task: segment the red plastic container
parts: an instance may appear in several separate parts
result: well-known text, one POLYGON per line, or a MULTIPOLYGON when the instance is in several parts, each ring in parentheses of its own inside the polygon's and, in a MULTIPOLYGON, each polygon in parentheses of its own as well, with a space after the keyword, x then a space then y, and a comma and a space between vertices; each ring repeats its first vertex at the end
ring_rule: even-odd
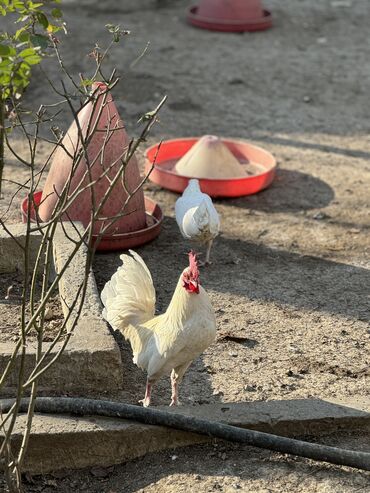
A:
MULTIPOLYGON (((97 251, 106 251, 125 250, 139 246, 153 240, 159 235, 163 218, 163 214, 159 206, 152 200, 145 196, 146 222, 147 226, 144 228, 133 232, 112 234, 107 235, 102 237, 98 246, 97 251)), ((21 206, 22 220, 25 224, 27 222, 28 202, 28 198, 25 198, 22 202, 21 206)), ((34 193, 34 199, 36 207, 40 204, 42 195, 42 190, 34 193)), ((33 204, 31 206, 31 221, 35 223, 35 210, 33 204)), ((92 236, 95 241, 97 236, 92 236)))
POLYGON ((211 30, 230 32, 259 31, 272 27, 272 18, 270 12, 263 9, 261 0, 200 0, 199 5, 190 7, 188 14, 188 21, 193 25, 200 28, 211 30))
MULTIPOLYGON (((244 141, 229 139, 222 139, 222 141, 239 161, 246 166, 246 169, 252 169, 254 173, 245 177, 224 179, 199 179, 201 190, 212 197, 236 197, 254 194, 269 186, 274 179, 276 168, 276 161, 273 155, 267 151, 244 141)), ((178 174, 175 169, 176 162, 199 140, 198 137, 165 141, 161 144, 153 170, 150 176, 151 181, 165 188, 178 193, 182 193, 188 184, 190 178, 178 174)), ((155 144, 146 151, 146 172, 150 171, 158 149, 159 144, 155 144)))
MULTIPOLYGON (((96 100, 95 106, 90 100, 81 110, 78 115, 79 126, 87 141, 87 154, 90 164, 90 171, 96 205, 101 202, 110 184, 120 169, 120 162, 130 142, 123 122, 111 95, 107 90, 107 85, 101 82, 93 83, 92 91, 96 100), (91 131, 95 126, 95 132, 91 131)), ((63 139, 63 147, 57 147, 46 181, 43 192, 43 198, 39 210, 39 217, 46 222, 51 216, 59 195, 68 181, 73 167, 75 167, 71 181, 69 196, 77 189, 82 190, 67 210, 66 219, 81 221, 85 227, 89 224, 92 204, 90 188, 86 188, 90 181, 85 156, 76 165, 71 157, 82 147, 78 126, 74 120, 63 139)), ((130 213, 119 219, 107 229, 106 234, 116 234, 133 232, 145 228, 146 224, 145 206, 143 190, 139 189, 130 199, 126 211, 130 213)), ((113 217, 120 214, 127 198, 127 194, 122 180, 118 180, 111 192, 109 200, 105 202, 101 210, 101 217, 113 217)), ((125 168, 125 184, 127 189, 130 193, 135 190, 141 181, 139 168, 134 155, 125 168)), ((94 233, 98 234, 102 227, 106 227, 106 221, 102 220, 94 223, 94 233)))

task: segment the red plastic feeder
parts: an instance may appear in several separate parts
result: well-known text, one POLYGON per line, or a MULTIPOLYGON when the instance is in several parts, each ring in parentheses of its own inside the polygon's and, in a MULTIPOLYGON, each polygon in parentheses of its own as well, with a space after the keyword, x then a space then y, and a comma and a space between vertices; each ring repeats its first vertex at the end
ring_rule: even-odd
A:
MULTIPOLYGON (((229 139, 222 139, 222 142, 239 162, 246 172, 245 176, 233 178, 198 178, 203 192, 213 197, 236 197, 254 194, 268 187, 274 179, 276 168, 276 161, 273 155, 267 151, 244 141, 229 139)), ((181 175, 176 172, 176 163, 201 139, 197 138, 187 138, 163 141, 158 152, 158 144, 151 147, 146 151, 146 172, 150 171, 153 161, 158 153, 154 167, 149 179, 162 187, 181 194, 188 184, 189 179, 198 177, 181 175)))
POLYGON ((261 0, 201 0, 198 6, 191 6, 188 12, 188 22, 193 25, 200 28, 219 31, 230 32, 259 31, 267 29, 272 26, 272 18, 271 13, 262 8, 261 0))
MULTIPOLYGON (((62 220, 81 221, 85 228, 90 222, 92 203, 90 184, 91 183, 97 205, 101 203, 110 185, 120 171, 121 162, 130 143, 124 124, 106 84, 96 81, 92 87, 94 102, 90 99, 78 114, 79 126, 74 120, 63 139, 63 146, 57 147, 46 181, 38 210, 40 221, 48 221, 51 217, 55 206, 66 183, 70 181, 69 196, 76 190, 80 191, 71 204, 62 220), (75 159, 82 148, 80 132, 84 135, 87 148, 80 159, 75 159)), ((93 233, 96 238, 105 227, 103 239, 99 245, 98 250, 130 248, 144 243, 159 234, 162 213, 151 201, 144 198, 143 188, 139 188, 130 198, 126 206, 127 195, 137 189, 141 181, 140 172, 135 155, 130 159, 125 168, 124 184, 120 178, 112 188, 109 198, 102 207, 99 216, 103 218, 95 221, 93 233), (126 214, 110 224, 109 219, 120 215, 124 206, 126 214), (148 208, 150 218, 156 210, 156 222, 148 224, 148 208)))
MULTIPOLYGON (((145 196, 145 210, 147 227, 143 229, 134 232, 124 233, 110 234, 102 237, 98 246, 97 251, 104 251, 125 250, 145 244, 156 238, 159 234, 163 218, 163 214, 159 206, 152 200, 145 196)), ((22 202, 21 207, 22 219, 23 223, 27 223, 28 207, 28 198, 25 198, 22 202)), ((42 190, 34 193, 34 201, 37 208, 40 203, 42 195, 42 190)), ((31 221, 35 223, 35 209, 33 203, 31 206, 31 221)), ((92 241, 96 241, 97 237, 95 234, 92 241)))

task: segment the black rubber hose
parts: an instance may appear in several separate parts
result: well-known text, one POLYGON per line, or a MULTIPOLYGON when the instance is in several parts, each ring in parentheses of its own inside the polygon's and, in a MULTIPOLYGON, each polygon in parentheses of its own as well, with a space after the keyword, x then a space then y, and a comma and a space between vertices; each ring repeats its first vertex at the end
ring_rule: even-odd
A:
MULTIPOLYGON (((261 448, 311 459, 370 471, 370 453, 361 452, 337 448, 274 435, 267 433, 237 427, 221 423, 170 412, 110 401, 76 398, 52 397, 40 397, 36 399, 35 412, 50 414, 69 414, 81 416, 93 415, 133 420, 152 425, 159 425, 195 433, 234 442, 242 443, 261 448)), ((0 402, 2 413, 7 413, 15 400, 4 400, 0 402)), ((20 408, 20 412, 27 412, 28 399, 23 399, 20 408)))

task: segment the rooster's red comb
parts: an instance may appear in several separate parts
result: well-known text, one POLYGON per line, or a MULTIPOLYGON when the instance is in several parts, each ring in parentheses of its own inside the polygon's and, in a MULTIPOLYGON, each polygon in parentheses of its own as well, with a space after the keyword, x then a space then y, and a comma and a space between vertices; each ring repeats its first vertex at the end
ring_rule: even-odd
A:
POLYGON ((189 264, 190 272, 192 279, 197 280, 198 280, 199 276, 199 271, 198 266, 197 255, 194 251, 190 251, 188 255, 189 255, 189 264))

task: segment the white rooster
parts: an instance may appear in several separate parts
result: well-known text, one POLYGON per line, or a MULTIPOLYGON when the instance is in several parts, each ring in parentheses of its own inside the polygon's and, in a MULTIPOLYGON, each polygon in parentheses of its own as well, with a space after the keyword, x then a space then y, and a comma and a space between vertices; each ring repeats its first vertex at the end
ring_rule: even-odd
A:
POLYGON ((144 261, 137 253, 130 251, 131 256, 121 254, 123 264, 106 284, 101 294, 101 298, 104 305, 103 317, 109 322, 114 329, 119 329, 130 342, 133 353, 133 361, 139 367, 147 371, 147 382, 145 396, 141 402, 145 408, 150 405, 152 385, 163 375, 171 373, 172 396, 171 405, 178 405, 178 386, 185 372, 193 360, 197 357, 214 341, 216 334, 216 324, 214 311, 207 293, 200 284, 196 254, 189 252, 189 265, 181 274, 171 301, 165 313, 155 317, 155 291, 150 273, 144 261))
POLYGON ((203 244, 207 244, 207 248, 205 262, 201 264, 207 265, 210 264, 210 252, 214 238, 219 234, 220 222, 219 216, 214 206, 210 197, 206 194, 201 192, 198 179, 190 179, 187 187, 184 191, 182 196, 176 201, 175 208, 176 221, 184 238, 203 244))

